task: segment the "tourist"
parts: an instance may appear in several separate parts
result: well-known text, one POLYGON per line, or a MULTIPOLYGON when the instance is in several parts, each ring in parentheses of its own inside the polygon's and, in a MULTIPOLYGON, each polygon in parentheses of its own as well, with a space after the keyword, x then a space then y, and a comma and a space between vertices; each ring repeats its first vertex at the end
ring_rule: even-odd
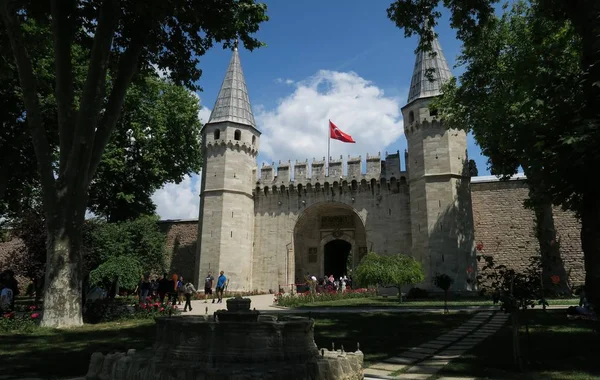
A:
POLYGON ((168 302, 171 302, 172 305, 175 305, 177 300, 177 288, 178 276, 177 274, 173 274, 171 279, 168 282, 168 302))
POLYGON ((185 297, 185 303, 183 311, 186 312, 189 306, 189 311, 192 311, 191 300, 192 294, 196 293, 197 291, 191 282, 187 282, 184 286, 183 288, 183 292, 185 297))
POLYGON ((218 298, 217 304, 218 303, 222 303, 223 294, 227 279, 225 275, 224 276, 224 271, 221 271, 219 276, 217 280, 216 290, 216 294, 218 298))
POLYGON ((149 280, 149 274, 148 276, 147 274, 142 276, 141 280, 138 286, 139 298, 139 302, 141 303, 145 303, 147 298, 150 293, 151 289, 151 284, 149 280))
POLYGON ((11 310, 14 310, 15 297, 19 295, 19 291, 18 282, 15 277, 13 271, 9 269, 4 272, 0 277, 0 281, 4 282, 5 286, 10 289, 11 289, 12 293, 11 303, 10 306, 11 310))
MULTIPOLYGON (((212 298, 212 294, 213 294, 212 290, 214 283, 214 277, 213 277, 211 272, 209 271, 206 278, 205 277, 204 296, 205 302, 203 303, 207 303, 208 296, 212 298)), ((213 297, 212 303, 216 302, 215 301, 213 297)))
POLYGON ((177 282, 177 289, 178 301, 178 305, 181 305, 183 299, 184 289, 183 290, 184 284, 184 280, 183 276, 179 276, 179 278, 177 282))
POLYGON ((0 282, 0 311, 9 311, 13 310, 13 302, 14 300, 13 293, 12 289, 7 286, 4 282, 0 282))
POLYGON ((347 280, 346 276, 342 276, 344 277, 340 277, 340 292, 343 293, 346 291, 346 280, 347 280))
POLYGON ((165 271, 162 278, 158 280, 158 289, 159 301, 164 304, 164 300, 166 295, 169 290, 169 281, 167 277, 168 275, 165 271))

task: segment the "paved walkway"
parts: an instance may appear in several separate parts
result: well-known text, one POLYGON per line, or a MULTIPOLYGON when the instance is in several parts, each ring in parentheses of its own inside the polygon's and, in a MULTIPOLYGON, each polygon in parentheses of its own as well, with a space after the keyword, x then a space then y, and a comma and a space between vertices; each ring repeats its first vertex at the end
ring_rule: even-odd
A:
MULTIPOLYGON (((480 312, 471 319, 456 329, 428 342, 404 352, 398 356, 373 364, 365 370, 365 380, 382 379, 425 380, 431 378, 453 359, 459 357, 488 337, 494 334, 503 326, 507 319, 507 315, 493 312, 480 312)), ((437 380, 474 380, 474 378, 438 377, 437 380)))
MULTIPOLYGON (((374 313, 379 313, 383 312, 392 313, 443 313, 445 309, 438 307, 382 307, 378 308, 372 307, 320 307, 297 309, 291 309, 277 306, 273 304, 275 296, 270 294, 245 297, 251 299, 251 308, 261 311, 272 313, 307 314, 336 313, 363 313, 367 312, 374 313)), ((193 312, 182 313, 184 315, 203 315, 207 314, 211 315, 216 311, 222 309, 226 309, 226 298, 221 304, 213 303, 209 300, 207 304, 202 300, 192 301, 193 312)), ((454 311, 470 312, 497 311, 499 306, 453 306, 448 309, 454 311)), ((548 309, 564 309, 569 306, 557 305, 559 306, 549 306, 548 309)), ((184 307, 181 304, 180 308, 184 307)))

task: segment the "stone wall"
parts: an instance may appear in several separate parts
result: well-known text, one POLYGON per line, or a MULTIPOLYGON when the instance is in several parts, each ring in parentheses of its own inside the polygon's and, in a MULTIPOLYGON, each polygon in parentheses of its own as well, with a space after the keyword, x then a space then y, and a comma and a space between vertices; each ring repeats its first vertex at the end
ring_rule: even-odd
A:
MULTIPOLYGON (((479 177, 474 179, 471 185, 475 234, 475 242, 483 244, 485 254, 494 255, 496 264, 503 264, 511 268, 522 269, 527 266, 530 257, 539 254, 539 247, 535 234, 534 212, 523 207, 523 202, 528 198, 528 188, 524 180, 499 181, 493 178, 487 178, 479 177)), ((580 224, 572 212, 566 212, 556 208, 553 210, 557 236, 557 240, 560 244, 562 258, 567 272, 573 285, 584 283, 584 268, 580 237, 580 224)))
MULTIPOLYGON (((344 236, 370 251, 386 254, 402 253, 410 254, 411 246, 411 235, 408 184, 395 181, 388 183, 383 179, 379 181, 362 181, 354 187, 350 184, 344 183, 325 184, 308 186, 301 189, 286 186, 265 191, 259 188, 255 195, 255 229, 254 244, 253 289, 264 290, 277 289, 295 282, 296 277, 302 277, 305 273, 298 273, 295 267, 296 257, 308 254, 306 245, 294 243, 296 223, 301 217, 316 207, 320 208, 317 216, 355 214, 360 222, 352 231, 343 231, 344 236), (366 239, 361 237, 366 230, 366 239)), ((319 218, 315 217, 313 223, 308 223, 299 234, 305 236, 311 236, 311 242, 319 248, 319 255, 323 255, 322 244, 333 231, 326 231, 319 224, 319 218)), ((322 276, 322 258, 319 258, 312 274, 322 276)))
POLYGON ((196 264, 196 255, 198 224, 197 220, 193 219, 191 220, 167 220, 159 222, 160 229, 167 235, 167 242, 165 252, 165 268, 172 273, 176 273, 184 277, 184 279, 192 281, 196 264))

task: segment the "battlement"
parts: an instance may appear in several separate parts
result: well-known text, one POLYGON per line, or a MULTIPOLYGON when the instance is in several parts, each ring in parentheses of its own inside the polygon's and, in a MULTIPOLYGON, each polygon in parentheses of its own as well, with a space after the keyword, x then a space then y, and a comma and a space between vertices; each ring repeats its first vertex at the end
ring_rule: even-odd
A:
POLYGON ((349 156, 345 161, 342 155, 337 159, 329 158, 329 173, 326 173, 326 159, 318 160, 314 157, 311 163, 307 159, 303 161, 291 161, 274 163, 270 165, 264 164, 260 169, 260 176, 255 187, 259 190, 266 188, 281 190, 303 187, 318 187, 328 185, 344 185, 357 188, 360 184, 364 185, 383 182, 391 182, 406 183, 407 172, 401 171, 400 152, 390 154, 386 153, 385 160, 381 160, 381 154, 373 155, 367 154, 366 159, 363 160, 362 156, 353 157, 349 156))

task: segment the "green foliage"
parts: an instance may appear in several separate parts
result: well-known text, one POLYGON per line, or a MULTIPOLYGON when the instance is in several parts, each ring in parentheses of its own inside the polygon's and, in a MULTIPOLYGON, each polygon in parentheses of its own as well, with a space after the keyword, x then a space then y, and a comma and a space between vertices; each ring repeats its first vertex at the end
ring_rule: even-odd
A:
POLYGON ((500 304, 501 309, 508 313, 517 312, 538 305, 548 306, 548 303, 544 296, 541 282, 542 274, 542 269, 539 257, 531 257, 529 264, 522 273, 502 265, 496 265, 492 256, 482 254, 477 257, 478 261, 484 260, 484 265, 481 270, 482 274, 478 275, 478 280, 480 289, 485 292, 492 295, 494 302, 500 304))
POLYGON ((137 285, 142 274, 142 266, 136 258, 129 256, 116 256, 110 258, 101 264, 95 269, 90 272, 90 284, 99 286, 109 290, 111 284, 117 275, 120 289, 134 290, 137 285))
POLYGON ((29 312, 21 313, 11 312, 9 313, 0 314, 0 333, 27 333, 33 331, 36 327, 38 325, 40 314, 36 312, 29 312))
POLYGON ((455 280, 445 273, 441 274, 440 275, 439 273, 434 276, 433 281, 435 286, 446 292, 448 291, 454 282, 454 281, 455 280))
POLYGON ((468 162, 468 168, 469 176, 473 177, 477 177, 478 175, 478 169, 476 163, 473 159, 470 159, 468 162))
MULTIPOLYGON (((161 273, 164 268, 164 262, 166 235, 160 230, 157 216, 143 216, 134 220, 115 223, 109 223, 97 220, 88 222, 92 226, 88 244, 90 248, 89 261, 98 265, 111 259, 124 256, 135 259, 144 273, 161 273)), ((139 275, 136 280, 139 280, 139 275)))
POLYGON ((110 222, 134 219, 143 214, 152 214, 155 210, 155 206, 151 198, 152 194, 167 182, 179 183, 186 175, 201 170, 201 143, 200 134, 201 124, 198 118, 200 108, 197 96, 185 88, 174 84, 170 81, 149 76, 129 88, 120 119, 98 167, 97 176, 90 189, 89 207, 97 215, 105 216, 110 222))
POLYGON ((405 285, 418 283, 424 280, 424 275, 420 263, 413 258, 405 255, 399 254, 391 256, 381 255, 371 252, 366 255, 361 261, 354 274, 354 279, 360 284, 364 286, 395 286, 399 287, 405 285))

